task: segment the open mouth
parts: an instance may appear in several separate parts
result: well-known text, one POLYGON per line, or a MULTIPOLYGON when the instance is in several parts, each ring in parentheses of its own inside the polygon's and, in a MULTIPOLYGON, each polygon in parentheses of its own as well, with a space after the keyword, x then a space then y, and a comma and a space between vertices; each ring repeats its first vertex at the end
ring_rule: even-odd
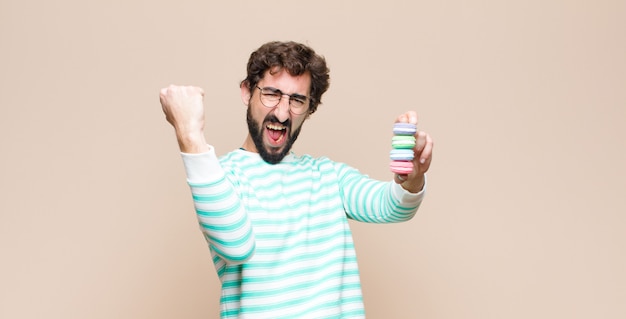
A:
POLYGON ((273 146, 280 146, 286 141, 287 137, 287 127, 281 124, 275 123, 269 123, 265 126, 269 142, 273 146))

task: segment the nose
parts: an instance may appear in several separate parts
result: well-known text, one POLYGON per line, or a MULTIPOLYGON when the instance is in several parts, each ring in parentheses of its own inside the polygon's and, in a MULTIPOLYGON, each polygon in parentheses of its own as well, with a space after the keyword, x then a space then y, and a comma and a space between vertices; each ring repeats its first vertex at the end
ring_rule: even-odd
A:
POLYGON ((283 97, 276 106, 274 110, 274 113, 277 118, 280 122, 283 122, 287 120, 290 116, 290 104, 289 98, 287 98, 283 97))

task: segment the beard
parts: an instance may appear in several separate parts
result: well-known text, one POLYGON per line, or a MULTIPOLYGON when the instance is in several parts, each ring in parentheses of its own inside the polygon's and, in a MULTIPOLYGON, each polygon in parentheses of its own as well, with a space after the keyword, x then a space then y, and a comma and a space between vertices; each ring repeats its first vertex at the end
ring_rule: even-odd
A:
POLYGON ((247 121, 249 133, 254 143, 259 154, 263 160, 270 164, 276 164, 282 161, 283 158, 289 153, 301 130, 302 126, 298 127, 295 131, 291 131, 291 122, 289 119, 281 123, 283 125, 289 128, 289 135, 286 136, 287 140, 280 151, 276 151, 264 145, 263 140, 263 135, 265 123, 270 123, 274 122, 279 123, 278 119, 272 114, 268 114, 262 123, 264 127, 261 127, 252 117, 251 110, 248 106, 247 115, 247 121))

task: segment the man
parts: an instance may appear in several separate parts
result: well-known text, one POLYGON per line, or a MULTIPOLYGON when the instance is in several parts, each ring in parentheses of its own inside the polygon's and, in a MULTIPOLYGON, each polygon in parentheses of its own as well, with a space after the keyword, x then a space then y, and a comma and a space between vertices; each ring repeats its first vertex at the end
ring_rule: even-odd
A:
MULTIPOLYGON (((297 156, 290 151, 305 121, 317 108, 329 84, 329 72, 324 59, 307 46, 292 42, 269 42, 250 55, 246 78, 240 84, 242 101, 247 107, 248 136, 241 147, 219 158, 205 140, 203 132, 203 90, 196 87, 170 86, 161 90, 160 99, 167 121, 174 127, 185 167, 201 229, 207 241, 222 288, 220 304, 222 318, 361 318, 365 317, 356 256, 347 219, 376 223, 402 222, 411 219, 422 201, 425 184, 425 173, 430 166, 433 143, 427 133, 417 131, 413 172, 403 176, 395 175, 393 182, 372 180, 346 164, 334 162, 325 157, 297 156)), ((417 115, 411 111, 399 116, 395 122, 417 123, 417 115)))

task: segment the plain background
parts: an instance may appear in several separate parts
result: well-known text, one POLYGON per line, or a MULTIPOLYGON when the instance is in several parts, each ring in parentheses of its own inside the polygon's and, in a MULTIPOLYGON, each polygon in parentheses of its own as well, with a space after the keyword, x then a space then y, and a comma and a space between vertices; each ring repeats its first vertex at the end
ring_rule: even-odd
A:
POLYGON ((35 1, 0 0, 0 146, 0 318, 218 318, 219 285, 206 245, 199 231, 172 128, 165 121, 158 100, 158 89, 171 83, 197 85, 206 89, 206 138, 222 154, 240 146, 246 134, 245 111, 238 90, 249 54, 267 40, 293 40, 307 43, 328 59, 332 83, 318 112, 306 122, 294 151, 346 162, 373 177, 387 180, 392 122, 398 114, 413 108, 420 114, 420 127, 432 135, 436 144, 426 200, 414 220, 398 225, 371 225, 352 223, 361 269, 368 318, 626 318, 626 168, 626 1, 355 1, 173 1, 81 0, 35 1))

